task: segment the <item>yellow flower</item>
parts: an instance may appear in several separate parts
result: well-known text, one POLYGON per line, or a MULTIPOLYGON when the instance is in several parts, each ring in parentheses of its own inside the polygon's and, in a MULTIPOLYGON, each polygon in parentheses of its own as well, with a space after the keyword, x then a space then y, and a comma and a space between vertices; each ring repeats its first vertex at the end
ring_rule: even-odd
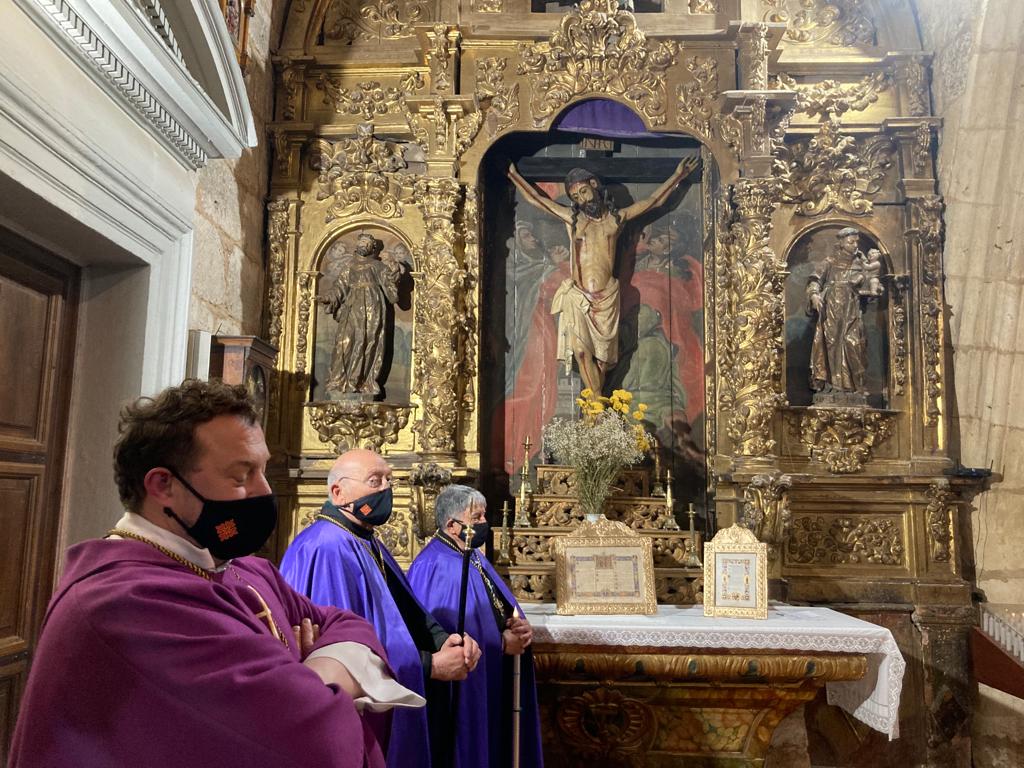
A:
POLYGON ((642 412, 646 412, 648 409, 648 405, 644 403, 638 403, 637 405, 637 409, 642 412))
POLYGON ((632 415, 635 420, 643 420, 644 416, 644 415, 643 411, 638 410, 632 413, 632 415))
POLYGON ((590 408, 595 414, 602 413, 605 409, 605 405, 598 401, 594 401, 596 402, 591 403, 590 408))
POLYGON ((633 394, 626 390, 619 389, 613 391, 612 397, 626 402, 630 402, 633 398, 633 394))
POLYGON ((589 399, 593 397, 593 391, 589 388, 585 388, 580 392, 580 396, 585 399, 589 399))
POLYGON ((586 405, 586 401, 582 398, 576 398, 576 403, 580 408, 584 408, 586 405))

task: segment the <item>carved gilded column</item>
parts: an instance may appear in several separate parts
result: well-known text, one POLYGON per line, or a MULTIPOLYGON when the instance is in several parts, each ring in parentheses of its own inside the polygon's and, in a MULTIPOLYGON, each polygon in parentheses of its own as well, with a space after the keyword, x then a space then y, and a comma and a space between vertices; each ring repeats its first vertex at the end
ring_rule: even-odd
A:
POLYGON ((263 336, 270 344, 279 350, 278 363, 271 375, 267 423, 268 439, 274 443, 284 394, 281 372, 282 361, 288 359, 286 352, 287 340, 283 338, 284 316, 289 289, 289 275, 293 267, 298 236, 300 200, 278 196, 267 203, 267 249, 268 257, 265 290, 265 312, 263 320, 263 336))
POLYGON ((419 439, 419 452, 426 454, 452 454, 456 451, 460 396, 458 358, 460 335, 457 316, 463 278, 456 250, 456 231, 455 216, 462 194, 460 184, 452 178, 422 178, 415 184, 415 197, 425 220, 425 240, 417 249, 417 293, 415 307, 414 391, 421 403, 414 429, 419 439))
POLYGON ((772 436, 772 421, 777 408, 786 402, 780 391, 781 362, 783 358, 783 324, 785 265, 769 245, 772 215, 781 198, 781 183, 775 178, 739 179, 733 187, 725 218, 720 227, 718 262, 715 269, 718 300, 716 308, 719 361, 719 406, 734 456, 744 463, 770 463, 775 441, 772 436))
POLYGON ((924 425, 935 429, 941 434, 941 420, 943 409, 943 294, 941 250, 942 246, 942 219, 943 201, 939 195, 927 195, 909 200, 910 228, 908 232, 911 247, 916 251, 916 261, 920 276, 919 283, 921 292, 918 303, 919 337, 921 361, 921 406, 924 425))

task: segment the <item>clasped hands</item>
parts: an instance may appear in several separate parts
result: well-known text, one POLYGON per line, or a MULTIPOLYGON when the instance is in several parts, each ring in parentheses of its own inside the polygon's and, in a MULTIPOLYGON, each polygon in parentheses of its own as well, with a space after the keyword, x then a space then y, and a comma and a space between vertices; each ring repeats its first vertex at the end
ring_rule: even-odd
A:
POLYGON ((440 649, 432 655, 431 678, 440 681, 453 681, 464 680, 476 667, 482 653, 477 642, 467 634, 461 636, 457 634, 450 634, 440 649))
POLYGON ((532 627, 526 619, 513 615, 506 623, 506 628, 503 632, 503 652, 508 655, 521 655, 532 642, 532 627))

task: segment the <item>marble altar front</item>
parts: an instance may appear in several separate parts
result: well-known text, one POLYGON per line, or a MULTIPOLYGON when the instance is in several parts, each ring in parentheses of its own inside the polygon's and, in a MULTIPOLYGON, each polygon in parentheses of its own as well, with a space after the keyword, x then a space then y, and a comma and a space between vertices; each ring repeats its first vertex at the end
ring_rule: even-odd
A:
POLYGON ((780 721, 826 687, 828 701, 891 739, 898 737, 898 713, 905 663, 889 630, 825 608, 771 605, 767 621, 705 618, 700 607, 661 606, 654 616, 556 616, 553 605, 537 604, 525 609, 535 631, 535 650, 546 764, 565 766, 643 766, 651 768, 681 764, 702 768, 763 767, 773 733, 780 721))

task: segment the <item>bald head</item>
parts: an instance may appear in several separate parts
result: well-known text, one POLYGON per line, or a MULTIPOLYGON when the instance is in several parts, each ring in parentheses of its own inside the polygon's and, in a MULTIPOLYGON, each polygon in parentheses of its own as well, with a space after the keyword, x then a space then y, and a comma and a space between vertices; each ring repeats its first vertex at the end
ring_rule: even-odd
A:
POLYGON ((362 497, 382 490, 390 485, 392 472, 391 467, 378 453, 364 449, 353 449, 339 456, 330 469, 327 480, 328 494, 333 504, 340 506, 362 497))

